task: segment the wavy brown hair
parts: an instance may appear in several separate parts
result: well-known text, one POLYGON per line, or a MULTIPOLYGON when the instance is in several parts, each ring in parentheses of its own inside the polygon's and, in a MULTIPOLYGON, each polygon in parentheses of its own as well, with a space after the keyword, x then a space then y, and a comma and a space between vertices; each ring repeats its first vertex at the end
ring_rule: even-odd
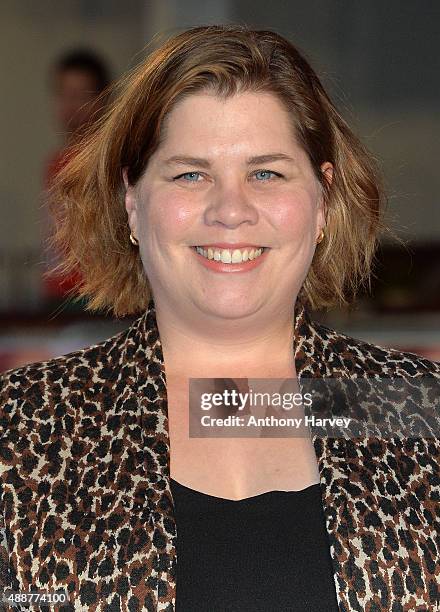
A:
POLYGON ((51 208, 57 224, 53 244, 64 257, 57 270, 66 273, 79 268, 84 279, 76 294, 88 298, 88 309, 112 311, 117 317, 144 311, 152 294, 138 251, 129 241, 130 231, 125 207, 122 168, 128 167, 128 181, 135 185, 160 143, 164 119, 182 97, 205 90, 227 97, 245 91, 274 93, 286 107, 299 143, 305 150, 323 190, 326 210, 325 238, 317 247, 311 266, 298 297, 315 309, 350 303, 362 285, 369 282, 378 233, 382 227, 383 191, 374 159, 365 149, 338 112, 311 66, 293 44, 275 32, 266 30, 256 31, 242 25, 222 25, 191 28, 170 38, 116 84, 109 108, 75 149, 70 161, 58 175, 51 192, 51 208), (330 161, 334 167, 332 184, 328 183, 320 168, 324 161, 330 161))

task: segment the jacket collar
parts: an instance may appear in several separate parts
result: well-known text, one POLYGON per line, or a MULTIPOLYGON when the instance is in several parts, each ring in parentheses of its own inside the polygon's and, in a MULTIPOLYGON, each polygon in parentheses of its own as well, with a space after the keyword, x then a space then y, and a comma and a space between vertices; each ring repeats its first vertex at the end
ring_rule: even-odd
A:
MULTIPOLYGON (((322 358, 323 342, 326 338, 326 331, 332 331, 313 322, 307 309, 301 301, 297 300, 295 307, 294 324, 294 344, 292 348, 294 355, 296 369, 298 377, 313 377, 332 376, 335 372, 335 366, 331 367, 328 361, 322 358)), ((160 361, 161 377, 162 382, 165 383, 165 373, 162 346, 157 323, 155 305, 153 299, 150 299, 146 313, 134 322, 130 330, 133 335, 137 349, 136 354, 132 355, 135 359, 133 363, 138 370, 147 365, 142 356, 150 357, 154 356, 160 361)), ((340 375, 348 375, 343 368, 338 368, 340 375)))

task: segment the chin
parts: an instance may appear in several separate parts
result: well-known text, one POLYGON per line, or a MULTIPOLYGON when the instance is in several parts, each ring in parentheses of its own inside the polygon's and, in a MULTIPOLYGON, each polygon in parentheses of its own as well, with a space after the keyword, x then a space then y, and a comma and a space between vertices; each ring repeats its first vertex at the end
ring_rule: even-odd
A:
POLYGON ((233 319, 238 319, 249 316, 255 313, 262 306, 256 299, 249 296, 238 296, 234 294, 228 295, 223 294, 218 296, 209 296, 205 295, 203 300, 196 304, 200 310, 207 315, 230 320, 233 319))

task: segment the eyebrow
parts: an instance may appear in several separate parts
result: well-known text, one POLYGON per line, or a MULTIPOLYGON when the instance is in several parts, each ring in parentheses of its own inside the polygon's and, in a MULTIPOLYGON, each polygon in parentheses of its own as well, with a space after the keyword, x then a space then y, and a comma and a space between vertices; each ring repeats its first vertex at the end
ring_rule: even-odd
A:
MULTIPOLYGON (((198 166, 204 168, 210 168, 211 164, 209 160, 202 158, 183 156, 185 155, 174 155, 163 162, 167 165, 180 164, 198 166)), ((281 161, 296 162, 293 158, 283 153, 271 153, 263 155, 250 157, 246 160, 247 165, 254 165, 268 163, 276 161, 281 161)))

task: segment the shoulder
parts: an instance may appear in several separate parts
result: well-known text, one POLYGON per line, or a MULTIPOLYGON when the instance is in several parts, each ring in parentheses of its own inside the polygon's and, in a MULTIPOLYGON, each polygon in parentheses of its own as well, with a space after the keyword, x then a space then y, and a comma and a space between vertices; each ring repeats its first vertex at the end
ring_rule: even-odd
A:
POLYGON ((33 409, 40 408, 45 404, 50 404, 51 398, 56 397, 62 399, 67 393, 84 393, 88 388, 101 386, 107 382, 111 383, 116 378, 120 361, 130 329, 122 332, 104 341, 62 356, 41 362, 33 363, 14 369, 5 372, 0 375, 0 408, 2 417, 13 411, 14 406, 21 405, 23 411, 28 411, 29 418, 33 409))
POLYGON ((347 370, 354 375, 359 374, 407 377, 426 376, 440 376, 440 363, 429 360, 417 354, 381 346, 352 337, 313 321, 313 328, 322 344, 323 355, 334 368, 347 370))

